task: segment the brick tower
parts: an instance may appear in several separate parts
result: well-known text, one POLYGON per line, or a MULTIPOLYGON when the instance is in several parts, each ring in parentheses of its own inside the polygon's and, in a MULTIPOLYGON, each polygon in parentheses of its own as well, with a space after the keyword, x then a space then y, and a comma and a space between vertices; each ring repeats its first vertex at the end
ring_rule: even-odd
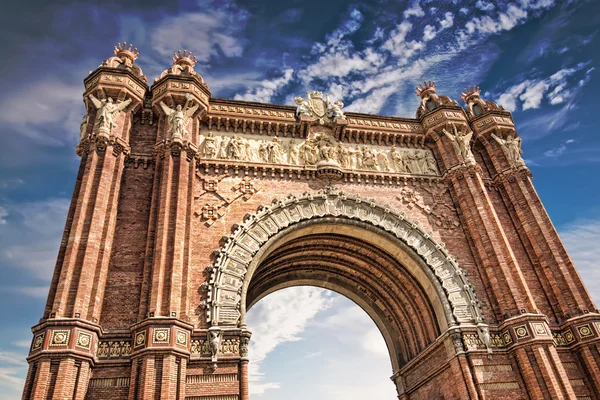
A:
POLYGON ((316 90, 296 99, 294 107, 214 98, 195 69, 195 57, 187 51, 177 51, 172 64, 151 86, 135 62, 139 53, 131 46, 118 44, 113 54, 84 80, 86 110, 77 151, 81 161, 47 304, 40 322, 34 327, 23 399, 127 399, 248 400, 248 345, 251 335, 246 325, 246 311, 264 296, 276 290, 297 285, 312 285, 334 290, 358 303, 374 320, 387 343, 398 399, 600 399, 600 316, 535 191, 530 172, 521 158, 520 142, 511 115, 493 102, 482 100, 478 87, 466 88, 461 97, 467 108, 437 93, 434 82, 421 83, 415 92, 422 99, 415 119, 344 113, 343 104, 316 90))

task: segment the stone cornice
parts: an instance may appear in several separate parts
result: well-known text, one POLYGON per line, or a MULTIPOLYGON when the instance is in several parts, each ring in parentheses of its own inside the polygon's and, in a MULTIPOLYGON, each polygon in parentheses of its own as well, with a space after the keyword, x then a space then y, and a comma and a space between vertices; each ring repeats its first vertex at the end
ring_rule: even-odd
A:
MULTIPOLYGON (((318 179, 317 174, 317 167, 313 166, 299 166, 272 164, 268 164, 253 162, 239 162, 224 160, 215 160, 199 159, 197 162, 197 168, 204 173, 226 173, 232 175, 237 175, 241 174, 245 176, 255 177, 296 179, 301 180, 313 180, 318 179)), ((437 182, 442 180, 441 176, 428 175, 408 174, 392 172, 387 172, 360 170, 344 170, 342 172, 342 176, 338 183, 356 183, 390 185, 403 185, 410 181, 437 182)))

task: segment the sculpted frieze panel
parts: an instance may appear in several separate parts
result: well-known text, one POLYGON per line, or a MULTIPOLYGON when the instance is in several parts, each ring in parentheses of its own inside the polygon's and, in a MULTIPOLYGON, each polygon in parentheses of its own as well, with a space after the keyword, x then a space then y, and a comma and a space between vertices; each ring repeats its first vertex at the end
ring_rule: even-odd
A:
POLYGON ((313 131, 306 140, 274 137, 265 140, 249 134, 215 132, 211 131, 201 136, 200 147, 201 157, 208 160, 223 160, 291 166, 314 166, 321 162, 335 163, 344 169, 435 176, 439 175, 437 164, 430 150, 426 149, 406 148, 399 148, 395 146, 380 146, 352 145, 336 141, 331 133, 324 129, 313 131))

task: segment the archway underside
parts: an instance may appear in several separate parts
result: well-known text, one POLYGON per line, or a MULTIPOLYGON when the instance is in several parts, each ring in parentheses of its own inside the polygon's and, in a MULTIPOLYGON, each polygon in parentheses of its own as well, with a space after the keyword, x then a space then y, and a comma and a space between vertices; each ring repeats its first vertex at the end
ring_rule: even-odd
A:
POLYGON ((386 341, 394 369, 399 367, 419 353, 439 335, 440 331, 433 308, 421 286, 401 264, 386 252, 363 240, 348 236, 322 233, 305 235, 286 242, 272 251, 258 266, 252 276, 246 298, 248 308, 266 295, 276 290, 291 286, 310 285, 327 288, 346 296, 362 307, 378 326, 386 341))

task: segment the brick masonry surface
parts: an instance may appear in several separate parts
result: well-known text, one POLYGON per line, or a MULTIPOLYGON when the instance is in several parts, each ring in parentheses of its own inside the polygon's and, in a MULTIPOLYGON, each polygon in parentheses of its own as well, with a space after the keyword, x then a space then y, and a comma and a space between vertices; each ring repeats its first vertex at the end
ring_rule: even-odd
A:
POLYGON ((398 399, 600 399, 600 316, 535 191, 530 172, 520 157, 516 130, 509 112, 481 98, 476 87, 462 94, 466 109, 445 96, 437 95, 432 81, 416 89, 422 101, 415 120, 343 112, 312 91, 298 108, 212 98, 207 85, 194 70, 195 60, 184 51, 150 88, 135 62, 137 50, 117 47, 114 54, 84 80, 87 110, 77 151, 82 160, 47 302, 41 321, 34 328, 23 399, 139 399, 248 400, 248 343, 251 335, 245 324, 245 310, 273 289, 300 284, 322 286, 347 295, 367 311, 379 327, 389 347, 398 399))

